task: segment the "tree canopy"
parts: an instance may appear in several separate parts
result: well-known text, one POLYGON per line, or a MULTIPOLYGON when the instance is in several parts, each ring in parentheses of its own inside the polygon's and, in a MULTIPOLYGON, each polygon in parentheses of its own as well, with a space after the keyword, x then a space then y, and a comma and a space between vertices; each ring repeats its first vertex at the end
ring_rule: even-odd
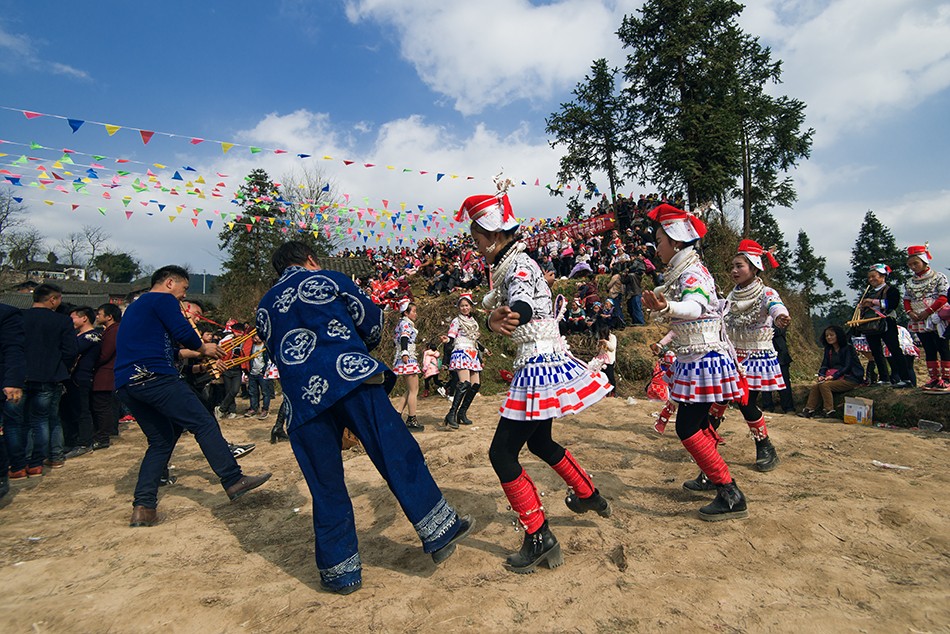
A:
POLYGON ((851 254, 851 269, 848 274, 850 288, 860 293, 866 288, 868 271, 876 264, 883 263, 891 267, 892 271, 890 278, 892 283, 900 285, 904 278, 905 253, 897 247, 895 239, 889 228, 878 220, 873 211, 868 210, 865 216, 851 254))
POLYGON ((102 281, 125 283, 130 282, 138 276, 142 269, 140 264, 132 255, 125 253, 106 252, 95 257, 91 262, 105 279, 102 281))
MULTIPOLYGON (((309 243, 320 256, 328 253, 331 242, 320 231, 320 224, 314 220, 322 196, 329 197, 329 192, 308 190, 309 197, 297 201, 286 199, 264 169, 253 169, 246 178, 237 195, 237 199, 243 210, 242 218, 231 227, 225 226, 219 235, 219 245, 226 258, 222 265, 223 273, 220 279, 222 291, 222 308, 226 313, 250 320, 260 299, 273 283, 276 275, 271 265, 271 256, 278 246, 291 238, 309 243), (295 206, 294 202, 303 203, 295 206)), ((285 183, 283 190, 296 192, 299 188, 285 183)))

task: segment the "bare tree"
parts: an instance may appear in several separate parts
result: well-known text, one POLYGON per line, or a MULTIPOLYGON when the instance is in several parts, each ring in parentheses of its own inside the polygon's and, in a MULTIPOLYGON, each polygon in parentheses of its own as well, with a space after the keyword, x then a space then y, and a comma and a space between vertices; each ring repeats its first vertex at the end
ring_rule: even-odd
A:
MULTIPOLYGON (((101 227, 90 225, 83 225, 82 230, 82 237, 86 246, 86 252, 91 267, 96 258, 106 245, 111 236, 101 227)), ((98 279, 102 279, 101 271, 98 279)))
POLYGON ((58 241, 57 246, 58 251, 62 253, 66 264, 73 266, 81 266, 85 264, 85 256, 88 250, 88 247, 83 234, 78 232, 72 232, 65 238, 58 241))
POLYGON ((36 227, 27 224, 21 229, 9 232, 5 239, 11 264, 16 269, 24 269, 29 262, 35 261, 39 254, 45 251, 45 239, 36 227))
MULTIPOLYGON (((293 207, 295 213, 302 211, 308 214, 309 226, 317 225, 323 227, 328 225, 326 218, 327 214, 323 213, 323 222, 315 221, 309 213, 320 214, 320 207, 331 205, 335 200, 335 196, 333 192, 337 189, 336 184, 331 182, 323 171, 315 167, 311 164, 284 174, 281 180, 280 192, 289 207, 293 207)), ((335 251, 340 245, 341 240, 334 234, 328 235, 321 232, 321 238, 328 253, 335 251)))
POLYGON ((12 192, 4 190, 0 192, 0 244, 6 245, 7 234, 23 224, 26 210, 24 206, 15 200, 12 192))

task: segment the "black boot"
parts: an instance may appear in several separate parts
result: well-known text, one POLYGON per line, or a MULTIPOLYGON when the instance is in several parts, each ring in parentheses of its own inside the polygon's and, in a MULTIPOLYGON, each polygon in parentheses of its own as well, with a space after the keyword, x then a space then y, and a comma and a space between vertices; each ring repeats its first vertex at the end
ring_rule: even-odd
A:
POLYGON ((451 407, 444 420, 444 424, 453 429, 458 429, 459 425, 457 416, 462 403, 471 385, 468 381, 460 382, 456 386, 451 407))
POLYGON ((716 485, 710 481, 702 471, 698 475, 694 480, 690 480, 683 483, 683 488, 689 491, 696 492, 704 492, 716 490, 716 485))
POLYGON ((272 445, 280 441, 285 441, 290 439, 284 428, 284 424, 283 420, 278 419, 271 431, 270 441, 272 445))
POLYGON ((473 384, 471 382, 462 402, 457 415, 458 423, 464 425, 473 425, 472 421, 467 416, 467 412, 474 398, 480 389, 480 383, 473 384))
POLYGON ((424 430, 425 426, 419 423, 415 414, 407 417, 406 421, 406 425, 410 432, 420 432, 424 430))
POLYGON ((779 459, 775 450, 768 437, 761 440, 756 440, 756 457, 755 466, 758 471, 765 472, 773 470, 779 464, 779 459))
POLYGON ((582 514, 591 511, 597 512, 600 516, 605 518, 610 517, 612 511, 608 501, 599 494, 599 490, 595 489, 592 495, 587 498, 579 498, 573 489, 565 499, 565 502, 569 509, 578 514, 582 514))
POLYGON ((559 544, 545 521, 539 530, 533 534, 526 533, 523 544, 519 552, 508 556, 505 563, 508 569, 519 574, 531 574, 540 563, 546 562, 548 567, 552 569, 560 566, 563 562, 563 558, 559 544))
POLYGON ((734 480, 729 484, 717 486, 718 491, 715 499, 708 505, 701 508, 699 514, 701 519, 707 521, 718 521, 748 517, 746 499, 734 480))
POLYGON ((270 440, 271 444, 275 444, 280 441, 285 440, 289 440, 288 434, 284 431, 287 415, 287 411, 288 407, 286 402, 282 402, 278 412, 274 426, 271 431, 271 436, 270 440))

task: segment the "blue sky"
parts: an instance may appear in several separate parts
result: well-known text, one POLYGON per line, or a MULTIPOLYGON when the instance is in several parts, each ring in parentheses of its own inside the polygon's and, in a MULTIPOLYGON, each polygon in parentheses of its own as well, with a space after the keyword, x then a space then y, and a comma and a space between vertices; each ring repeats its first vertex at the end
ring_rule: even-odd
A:
MULTIPOLYGON (((277 180, 307 165, 362 207, 399 207, 453 210, 467 195, 491 191, 491 177, 500 171, 530 184, 510 193, 517 213, 523 217, 559 215, 563 204, 532 184, 554 182, 559 154, 548 147, 543 124, 599 56, 621 66, 624 56, 614 34, 624 14, 636 11, 641 2, 578 0, 547 2, 485 0, 475 3, 387 0, 191 3, 171 1, 155 4, 104 1, 80 8, 0 0, 0 106, 240 144, 226 154, 210 142, 192 146, 186 138, 153 137, 147 146, 127 127, 109 137, 101 126, 86 124, 74 135, 65 121, 0 110, 0 134, 3 169, 22 154, 41 154, 15 145, 31 143, 135 161, 129 171, 152 170, 166 187, 173 171, 187 165, 229 194, 251 167, 262 166, 277 180), (240 145, 287 149, 289 154, 251 153, 240 145), (460 176, 435 182, 435 172, 460 176)), ((792 210, 775 210, 790 243, 803 227, 841 286, 861 220, 869 207, 890 227, 902 247, 929 239, 940 267, 950 265, 950 123, 950 5, 932 0, 757 0, 744 11, 740 22, 783 59, 784 84, 776 90, 807 102, 808 125, 817 129, 812 157, 794 173, 800 199, 792 210)), ((233 212, 228 196, 200 201, 199 227, 187 221, 196 197, 167 198, 165 211, 135 204, 162 195, 134 192, 123 182, 110 199, 22 187, 32 221, 54 243, 85 224, 104 226, 116 249, 131 251, 147 264, 187 263, 195 270, 216 271, 221 256, 217 249, 218 211, 233 212), (164 218, 178 202, 188 204, 174 223, 164 218), (127 208, 118 200, 127 194, 135 199, 127 208)), ((647 191, 629 184, 625 192, 647 191)))

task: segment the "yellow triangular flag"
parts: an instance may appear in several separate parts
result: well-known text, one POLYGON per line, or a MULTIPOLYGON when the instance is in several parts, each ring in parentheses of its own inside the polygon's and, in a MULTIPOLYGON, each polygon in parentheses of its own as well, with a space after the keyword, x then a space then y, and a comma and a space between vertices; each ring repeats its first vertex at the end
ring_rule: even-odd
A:
POLYGON ((109 136, 111 136, 115 134, 122 127, 116 125, 104 124, 107 132, 109 136))
POLYGON ((203 177, 199 175, 195 182, 203 184, 207 183, 206 182, 203 178, 203 177))
POLYGON ((227 153, 234 145, 233 143, 229 143, 223 142, 221 143, 222 151, 223 153, 227 153))
POLYGON ((154 163, 153 166, 160 169, 165 169, 166 167, 165 165, 157 163, 154 163))
POLYGON ((170 222, 172 222, 178 217, 176 216, 169 216, 168 218, 170 222))
MULTIPOLYGON (((53 167, 57 169, 61 169, 63 168, 63 164, 59 161, 58 161, 53 164, 53 167)), ((2 155, 0 155, 0 156, 4 156, 2 155)))

